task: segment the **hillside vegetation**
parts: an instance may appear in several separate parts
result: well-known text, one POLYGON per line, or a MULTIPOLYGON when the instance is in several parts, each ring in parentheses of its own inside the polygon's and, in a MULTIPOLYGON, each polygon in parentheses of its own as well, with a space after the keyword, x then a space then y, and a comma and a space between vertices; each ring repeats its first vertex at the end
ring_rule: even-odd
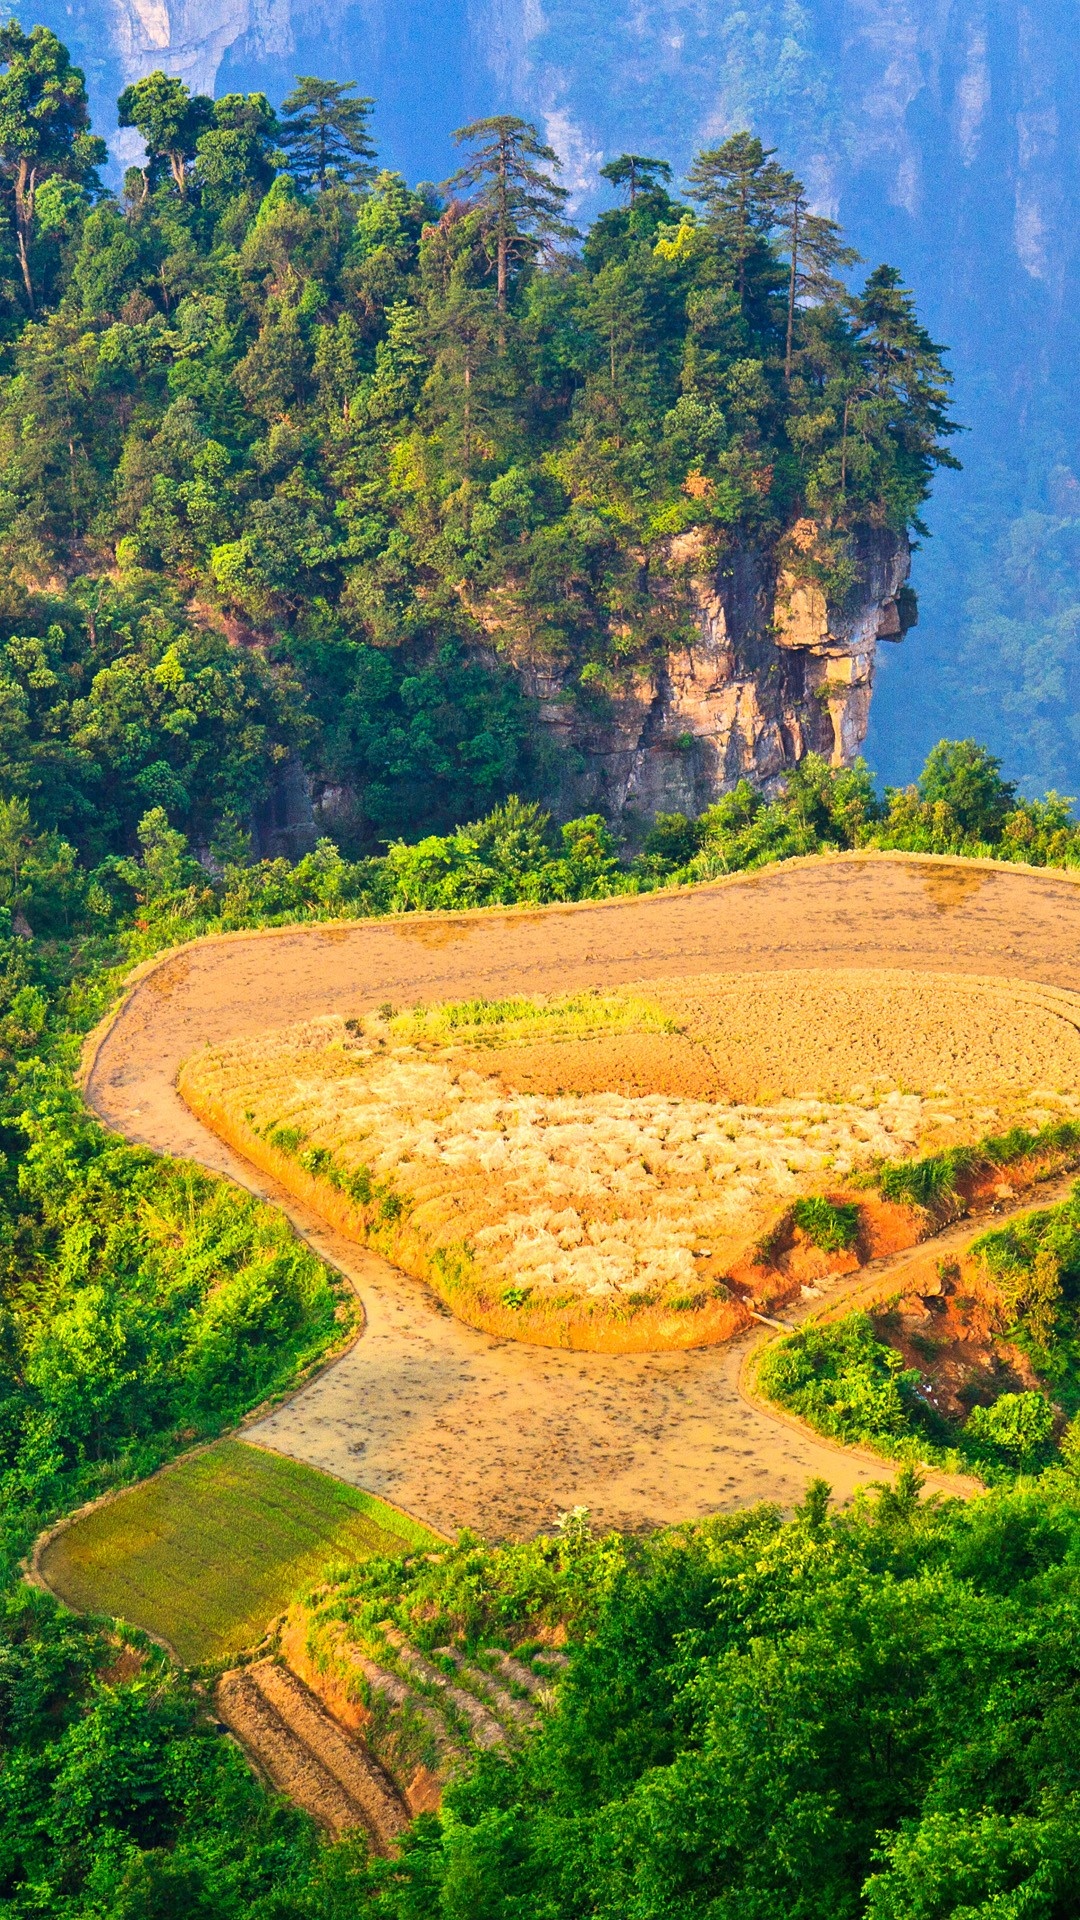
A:
POLYGON ((202 848, 267 795, 274 764, 301 754, 354 854, 422 822, 442 829, 547 780, 533 713, 514 670, 523 658, 565 672, 572 701, 593 712, 694 625, 682 536, 690 534, 698 570, 749 544, 844 592, 859 529, 913 527, 948 445, 947 374, 895 270, 877 266, 855 294, 843 282, 855 260, 835 225, 810 212, 805 187, 746 132, 699 154, 680 197, 665 161, 628 155, 607 169, 614 204, 581 236, 567 220, 557 158, 527 122, 504 115, 458 130, 462 168, 438 190, 379 170, 365 101, 351 84, 303 80, 278 117, 261 94, 208 99, 157 73, 125 90, 120 113, 148 150, 116 196, 102 188, 82 77, 48 29, 7 27, 1 45, 0 169, 9 183, 0 230, 0 616, 6 696, 0 745, 9 785, 91 862, 133 849, 139 815, 157 805, 202 848))
MULTIPOLYGON (((77 1050, 136 960, 209 930, 437 908, 579 899, 690 882, 796 855, 879 845, 1076 865, 1080 836, 1066 800, 1019 804, 995 761, 970 742, 942 743, 913 790, 877 797, 867 771, 806 762, 771 800, 742 785, 698 821, 661 816, 643 848, 624 849, 600 816, 556 825, 540 805, 549 778, 515 663, 557 662, 582 709, 596 711, 688 626, 680 535, 711 565, 749 544, 842 594, 864 529, 915 530, 934 468, 951 459, 944 364, 892 269, 878 268, 851 294, 843 236, 809 212, 801 185, 744 133, 699 156, 682 198, 661 160, 625 155, 608 172, 619 203, 574 237, 550 150, 511 116, 461 130, 462 173, 438 191, 377 172, 365 102, 351 84, 302 80, 279 118, 258 94, 207 101, 158 74, 125 90, 120 116, 147 148, 116 196, 102 190, 82 79, 51 32, 0 30, 0 1798, 0 1907, 20 1920, 725 1920, 855 1920, 1070 1920, 1077 1877, 1077 1591, 1080 1521, 1073 1446, 1030 1400, 980 1424, 1004 1485, 968 1506, 919 1504, 913 1479, 835 1519, 819 1486, 790 1521, 767 1508, 642 1539, 595 1539, 579 1512, 550 1541, 372 1556, 306 1596, 318 1652, 343 1629, 391 1663, 418 1648, 428 1686, 501 1649, 535 1679, 553 1642, 568 1661, 537 1725, 477 1756, 466 1738, 440 1813, 419 1818, 396 1861, 370 1863, 358 1839, 333 1844, 257 1779, 213 1723, 210 1695, 116 1622, 75 1618, 18 1578, 37 1532, 89 1498, 129 1484, 293 1386, 353 1333, 352 1305, 278 1215, 206 1176, 105 1135, 73 1090, 77 1050), (337 796, 337 832, 296 863, 255 858, 249 827, 283 767, 337 796)), ((986 1256, 1028 1330, 1059 1342, 1027 1357, 1071 1411, 1070 1224, 1059 1217, 986 1256)), ((819 1196, 788 1224, 830 1258, 852 1260, 858 1200, 819 1196)), ((251 1578, 251 1613, 283 1596, 251 1578)), ((386 1544, 348 1521, 351 1549, 386 1544)), ((880 1374, 879 1328, 859 1337, 880 1374)))
MULTIPOLYGON (((21 1674, 0 1793, 0 1859, 12 1913, 155 1920, 342 1920, 361 1911, 384 1920, 603 1920, 831 1915, 846 1920, 1069 1920, 1078 1866, 1076 1718, 1080 1501, 1073 1473, 1060 1468, 1041 1481, 965 1503, 920 1503, 913 1478, 835 1518, 820 1484, 788 1523, 766 1507, 640 1540, 592 1537, 580 1515, 568 1515, 555 1538, 494 1550, 467 1539, 445 1554, 376 1564, 321 1588, 309 1600, 309 1639, 326 1684, 351 1645, 375 1652, 388 1675, 401 1657, 420 1731, 433 1675, 484 1666, 484 1649, 509 1648, 527 1677, 553 1639, 564 1651, 537 1729, 477 1753, 445 1792, 441 1816, 421 1815, 396 1861, 365 1866, 359 1845, 320 1846, 303 1819, 269 1803, 237 1753, 200 1724, 190 1687, 154 1666, 120 1678, 113 1648, 23 1596, 9 1602, 1 1632, 21 1674)), ((386 1756, 414 1766, 419 1735, 400 1722, 380 1734, 386 1756)), ((453 1732, 459 1751, 469 1745, 466 1720, 453 1732)))

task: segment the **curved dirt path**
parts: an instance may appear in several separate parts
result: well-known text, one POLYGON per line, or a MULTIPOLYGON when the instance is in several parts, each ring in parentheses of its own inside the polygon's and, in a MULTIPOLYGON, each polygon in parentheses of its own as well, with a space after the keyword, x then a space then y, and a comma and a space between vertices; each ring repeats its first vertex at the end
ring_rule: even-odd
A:
POLYGON ((840 1498, 887 1471, 880 1462, 843 1454, 794 1430, 740 1395, 739 1376, 745 1346, 624 1357, 562 1352, 491 1339, 456 1322, 426 1290, 327 1226, 222 1144, 182 1105, 174 1085, 178 1064, 194 1050, 322 1013, 353 1014, 389 1000, 399 1005, 484 994, 552 991, 722 970, 873 966, 1013 977, 1080 989, 1080 885, 1066 877, 979 862, 856 855, 794 863, 690 891, 537 910, 490 911, 272 930, 197 942, 143 970, 113 1021, 87 1048, 86 1096, 105 1123, 132 1140, 195 1160, 282 1206, 303 1236, 355 1283, 368 1320, 364 1336, 318 1379, 248 1430, 248 1437, 386 1496, 444 1531, 468 1524, 493 1535, 522 1535, 550 1525, 560 1509, 587 1504, 599 1524, 641 1527, 769 1499, 792 1504, 813 1474, 828 1478, 840 1498))

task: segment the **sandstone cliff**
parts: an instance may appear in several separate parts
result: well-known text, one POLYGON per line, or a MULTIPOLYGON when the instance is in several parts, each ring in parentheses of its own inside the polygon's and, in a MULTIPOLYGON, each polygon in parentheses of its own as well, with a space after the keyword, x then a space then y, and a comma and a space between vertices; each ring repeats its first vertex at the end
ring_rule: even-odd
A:
MULTIPOLYGON (((549 803, 560 819, 599 810, 631 834, 665 810, 695 816, 744 778, 768 794, 809 751, 819 753, 836 766, 853 762, 866 736, 878 643, 902 639, 909 600, 902 592, 910 569, 910 549, 904 537, 882 531, 858 537, 856 583, 840 605, 830 604, 820 589, 781 570, 762 554, 736 549, 714 573, 689 580, 697 636, 687 645, 669 648, 596 702, 585 702, 573 685, 571 670, 522 657, 515 664, 525 690, 537 703, 538 722, 549 747, 549 803)), ((279 773, 272 795, 253 823, 259 853, 297 858, 321 833, 346 840, 363 818, 362 796, 351 787, 313 781, 295 758, 279 773)))
POLYGON ((910 550, 906 539, 884 532, 862 535, 857 547, 858 579, 842 605, 830 605, 820 589, 777 569, 759 554, 741 550, 728 556, 716 574, 691 581, 698 635, 690 645, 668 650, 652 667, 605 696, 592 713, 573 697, 563 671, 521 663, 522 682, 538 701, 540 723, 557 750, 558 811, 565 815, 596 807, 627 824, 675 809, 694 816, 744 777, 767 793, 811 750, 842 766, 855 760, 866 735, 878 642, 903 637, 902 590, 909 572, 910 550))

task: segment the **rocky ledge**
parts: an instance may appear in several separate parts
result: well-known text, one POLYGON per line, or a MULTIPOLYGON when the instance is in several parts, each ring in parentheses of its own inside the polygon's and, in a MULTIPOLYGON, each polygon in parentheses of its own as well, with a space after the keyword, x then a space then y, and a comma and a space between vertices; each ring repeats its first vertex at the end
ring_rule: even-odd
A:
POLYGON ((667 649, 646 672, 606 695, 594 711, 586 711, 559 668, 519 662, 522 681, 538 703, 541 725, 557 749, 559 776, 558 812, 567 815, 595 807, 628 825, 674 809, 694 816, 744 778, 767 793, 811 750, 838 766, 853 762, 865 740, 878 642, 900 640, 913 612, 913 595, 903 592, 910 568, 910 546, 903 536, 885 531, 863 533, 856 542, 857 580, 840 605, 831 604, 821 588, 782 569, 760 554, 741 549, 728 554, 715 574, 690 581, 698 636, 687 646, 667 649))

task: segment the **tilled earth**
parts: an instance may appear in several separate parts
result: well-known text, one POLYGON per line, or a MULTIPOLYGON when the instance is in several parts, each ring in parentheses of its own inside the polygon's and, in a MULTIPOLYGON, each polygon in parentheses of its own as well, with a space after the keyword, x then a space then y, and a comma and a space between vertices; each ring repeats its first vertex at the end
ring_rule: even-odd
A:
MULTIPOLYGON (((330 1012, 354 1015, 391 1001, 400 1006, 479 995, 546 992, 728 972, 879 967, 1080 987, 1080 885, 1062 875, 1034 875, 988 864, 853 855, 777 868, 696 890, 579 906, 277 930, 199 943, 146 970, 116 1020, 88 1055, 87 1097, 105 1121, 127 1137, 221 1170, 270 1199, 284 1199, 270 1180, 238 1159, 185 1109, 174 1088, 179 1063, 200 1048, 330 1012)), ((796 1432, 743 1399, 737 1385, 741 1348, 649 1355, 570 1354, 499 1341, 459 1325, 426 1292, 288 1201, 288 1212, 313 1245, 351 1274, 367 1311, 367 1331, 351 1351, 286 1405, 251 1429, 248 1436, 384 1494, 441 1528, 474 1525, 492 1534, 524 1534, 551 1523, 559 1509, 584 1503, 602 1524, 644 1526, 770 1498, 788 1505, 814 1473, 830 1479, 840 1497, 884 1470, 796 1432)))

